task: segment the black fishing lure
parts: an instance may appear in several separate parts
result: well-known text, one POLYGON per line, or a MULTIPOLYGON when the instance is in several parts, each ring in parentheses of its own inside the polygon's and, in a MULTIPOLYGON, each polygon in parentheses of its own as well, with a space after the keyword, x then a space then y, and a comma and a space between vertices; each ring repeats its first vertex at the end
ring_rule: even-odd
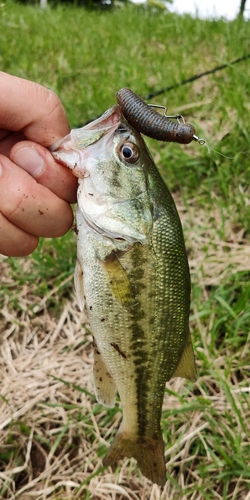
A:
POLYGON ((166 116, 160 114, 151 106, 146 103, 130 89, 126 88, 121 88, 117 94, 117 101, 126 120, 139 132, 149 137, 165 142, 175 142, 181 144, 188 144, 193 140, 199 141, 198 137, 196 136, 194 127, 188 123, 178 121, 178 119, 183 117, 177 116, 177 121, 173 121, 166 116))

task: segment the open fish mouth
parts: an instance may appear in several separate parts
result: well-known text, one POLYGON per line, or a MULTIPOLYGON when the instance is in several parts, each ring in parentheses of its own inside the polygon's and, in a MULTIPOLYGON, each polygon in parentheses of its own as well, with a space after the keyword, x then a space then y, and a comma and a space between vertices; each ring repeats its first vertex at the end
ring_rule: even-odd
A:
POLYGON ((107 136, 107 141, 103 141, 103 148, 106 149, 110 138, 113 137, 113 132, 118 128, 122 118, 122 114, 120 106, 116 105, 106 111, 102 116, 83 127, 76 129, 72 129, 70 133, 50 147, 51 152, 56 161, 71 169, 76 176, 81 178, 85 177, 86 172, 84 166, 86 158, 85 149, 93 145, 105 136, 107 136))

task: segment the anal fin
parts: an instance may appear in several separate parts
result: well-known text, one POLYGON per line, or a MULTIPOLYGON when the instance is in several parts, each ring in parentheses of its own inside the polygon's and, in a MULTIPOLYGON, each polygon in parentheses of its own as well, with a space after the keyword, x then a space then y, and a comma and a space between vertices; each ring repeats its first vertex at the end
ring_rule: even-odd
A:
POLYGON ((116 397, 116 393, 117 391, 115 383, 105 364, 103 360, 94 339, 94 364, 93 371, 94 385, 95 393, 97 401, 104 405, 108 407, 112 407, 115 405, 116 397))

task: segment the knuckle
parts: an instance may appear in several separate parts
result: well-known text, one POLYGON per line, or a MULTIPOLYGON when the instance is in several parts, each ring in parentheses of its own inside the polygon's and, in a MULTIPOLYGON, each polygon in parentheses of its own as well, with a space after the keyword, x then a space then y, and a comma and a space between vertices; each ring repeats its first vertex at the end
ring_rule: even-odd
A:
POLYGON ((49 89, 48 89, 43 88, 42 93, 43 93, 42 98, 44 102, 44 115, 46 116, 46 120, 54 115, 63 115, 65 114, 64 109, 62 103, 60 99, 55 92, 49 89))
POLYGON ((17 218, 19 219, 22 214, 24 218, 25 216, 25 202, 28 196, 19 188, 17 188, 17 190, 9 193, 9 197, 6 201, 4 209, 4 213, 6 217, 14 220, 17 218))

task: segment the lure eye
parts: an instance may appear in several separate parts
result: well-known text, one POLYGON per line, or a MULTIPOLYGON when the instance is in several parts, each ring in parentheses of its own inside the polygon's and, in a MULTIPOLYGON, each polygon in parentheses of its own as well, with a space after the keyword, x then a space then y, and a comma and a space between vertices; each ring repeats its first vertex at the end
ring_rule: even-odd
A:
POLYGON ((136 145, 132 143, 127 142, 127 143, 122 144, 119 153, 120 158, 126 162, 132 164, 136 162, 138 160, 139 156, 139 151, 136 145))

